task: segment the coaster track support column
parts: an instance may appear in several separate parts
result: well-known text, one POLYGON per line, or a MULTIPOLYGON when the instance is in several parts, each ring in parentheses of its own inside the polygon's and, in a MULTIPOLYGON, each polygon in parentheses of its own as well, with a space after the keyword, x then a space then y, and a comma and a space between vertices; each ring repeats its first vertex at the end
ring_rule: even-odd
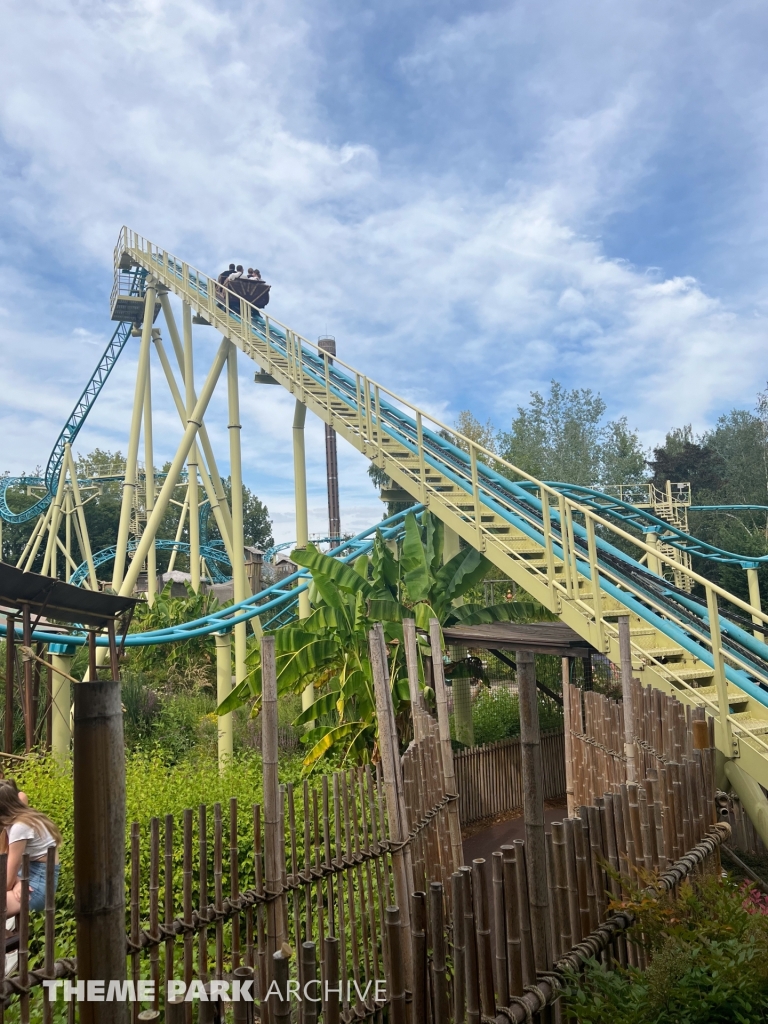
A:
MULTIPOLYGON (((192 446, 187 463, 188 477, 189 529, 190 552, 189 556, 191 583, 194 592, 198 594, 200 587, 200 535, 198 485, 199 450, 197 440, 192 446)), ((184 375, 186 412, 188 423, 195 403, 192 321, 192 311, 190 305, 184 301, 182 309, 182 320, 184 344, 184 375)))
MULTIPOLYGON (((238 377, 236 345, 228 341, 227 366, 229 421, 232 536, 233 557, 232 564, 235 604, 239 603, 251 596, 245 571, 244 554, 243 495, 238 377)), ((247 675, 246 661, 246 622, 235 624, 235 675, 238 685, 247 675)))

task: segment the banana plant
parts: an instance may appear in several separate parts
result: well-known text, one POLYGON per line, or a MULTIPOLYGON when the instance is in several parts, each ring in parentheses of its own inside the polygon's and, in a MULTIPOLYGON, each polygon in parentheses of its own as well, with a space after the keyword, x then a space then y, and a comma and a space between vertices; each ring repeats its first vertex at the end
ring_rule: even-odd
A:
MULTIPOLYGON (((463 550, 443 565, 443 523, 428 512, 423 514, 421 525, 414 514, 407 515, 397 557, 378 533, 370 555, 362 555, 350 566, 324 554, 311 544, 292 553, 292 561, 310 570, 310 616, 279 628, 274 632, 278 693, 303 692, 311 683, 315 699, 293 723, 306 729, 302 738, 308 749, 303 765, 309 770, 322 756, 335 755, 343 763, 360 763, 377 758, 377 724, 372 672, 368 654, 368 632, 376 622, 382 622, 390 653, 390 682, 396 719, 400 721, 409 707, 409 689, 404 660, 402 619, 413 617, 419 630, 428 631, 431 617, 443 624, 485 622, 535 617, 534 604, 508 603, 491 607, 456 604, 466 591, 477 584, 491 567, 487 559, 474 549, 463 550)), ((261 666, 258 648, 249 655, 249 674, 219 707, 219 714, 250 702, 256 715, 261 704, 261 666)), ((420 684, 424 686, 423 657, 431 654, 426 637, 419 637, 420 684)))

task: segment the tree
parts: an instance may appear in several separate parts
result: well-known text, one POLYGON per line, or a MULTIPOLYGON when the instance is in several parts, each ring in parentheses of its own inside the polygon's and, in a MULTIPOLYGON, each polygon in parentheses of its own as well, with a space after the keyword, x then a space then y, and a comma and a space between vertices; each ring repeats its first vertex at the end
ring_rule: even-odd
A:
POLYGON ((718 452, 704 438, 694 441, 690 425, 669 432, 663 446, 654 449, 654 459, 648 463, 653 471, 653 483, 660 489, 664 488, 667 481, 690 482, 692 491, 716 494, 721 490, 723 483, 724 461, 718 452))
POLYGON ((637 433, 629 428, 626 418, 605 421, 606 404, 601 397, 590 389, 567 389, 553 379, 548 396, 533 391, 528 406, 519 406, 509 431, 497 434, 496 449, 504 459, 538 479, 567 482, 587 486, 599 486, 609 483, 631 483, 643 480, 646 457, 637 433))

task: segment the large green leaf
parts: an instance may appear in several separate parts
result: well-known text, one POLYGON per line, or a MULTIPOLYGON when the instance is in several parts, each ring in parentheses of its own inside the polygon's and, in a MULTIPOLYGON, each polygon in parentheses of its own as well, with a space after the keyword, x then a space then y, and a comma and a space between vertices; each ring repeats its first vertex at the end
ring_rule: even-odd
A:
POLYGON ((367 581, 368 577, 369 559, 367 554, 362 554, 354 561, 353 566, 354 570, 361 576, 361 578, 367 581))
POLYGON ((465 605, 453 608, 449 617, 451 622, 469 625, 504 621, 525 622, 531 622, 541 618, 539 613, 541 609, 537 604, 522 602, 505 602, 500 604, 486 607, 479 605, 465 605))
POLYGON ((320 757, 338 744, 345 738, 354 734, 360 726, 364 726, 366 723, 353 722, 330 728, 312 748, 305 757, 303 763, 305 767, 309 767, 317 761, 320 757))
POLYGON ((425 528, 426 559, 432 574, 437 572, 441 563, 444 547, 444 523, 432 513, 425 513, 423 517, 425 528))
POLYGON ((316 720, 322 715, 329 714, 334 711, 339 694, 339 689, 335 688, 324 694, 316 700, 294 720, 293 726, 297 728, 309 722, 316 720))
POLYGON ((403 579, 408 597, 411 603, 428 599, 433 580, 429 568, 419 526, 414 514, 409 512, 404 522, 404 538, 402 544, 401 562, 404 573, 403 579))
POLYGON ((393 696, 396 702, 410 702, 410 690, 408 678, 399 678, 395 683, 392 689, 393 691, 393 696))
POLYGON ((413 608, 412 613, 416 623, 417 628, 428 632, 430 628, 430 619, 435 618, 439 620, 440 617, 430 604, 426 601, 417 603, 413 608))
POLYGON ((298 564, 310 569, 316 582, 319 575, 332 581, 337 587, 350 593, 357 593, 360 589, 367 596, 371 590, 370 584, 360 576, 354 567, 322 553, 311 543, 305 548, 295 550, 290 557, 298 564))
POLYGON ((280 663, 279 670, 279 681, 282 687, 291 687, 319 669, 341 662, 343 652, 337 638, 329 639, 320 639, 314 638, 312 642, 302 647, 280 663))
POLYGON ((223 715, 243 705, 251 698, 260 694, 261 688, 259 671, 258 690, 252 688, 251 674, 248 676, 237 685, 219 705, 216 710, 216 715, 223 715))
POLYGON ((277 657, 286 653, 292 653, 304 646, 317 640, 316 634, 305 630, 303 622, 296 625, 290 624, 276 631, 274 635, 275 641, 275 652, 277 657))
POLYGON ((449 603, 456 599, 481 580, 491 565, 490 561, 473 547, 456 555, 438 571, 435 582, 435 589, 440 592, 449 603))
POLYGON ((330 578, 325 576, 318 571, 313 578, 313 588, 320 599, 314 603, 319 604, 321 602, 330 607, 340 611, 345 608, 344 594, 330 578))
POLYGON ((368 600, 367 607, 368 618, 375 622, 396 621, 402 621, 404 608, 396 601, 390 598, 373 598, 368 600))
POLYGON ((301 626, 305 632, 318 632, 325 629, 333 629, 339 626, 339 609, 325 605, 321 605, 314 610, 309 617, 301 622, 301 626))
POLYGON ((371 562, 373 573, 373 582, 376 587, 386 586, 392 594, 396 594, 400 577, 400 564, 379 531, 377 531, 371 555, 371 562))

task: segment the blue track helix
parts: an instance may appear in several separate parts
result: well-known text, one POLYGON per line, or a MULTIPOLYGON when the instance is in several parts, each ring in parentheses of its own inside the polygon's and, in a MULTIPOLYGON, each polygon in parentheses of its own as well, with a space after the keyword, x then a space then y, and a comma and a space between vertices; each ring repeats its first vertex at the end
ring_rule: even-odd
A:
MULTIPOLYGON (((274 629, 294 618, 299 595, 308 588, 311 576, 308 570, 302 569, 238 604, 226 607, 198 619, 170 628, 130 634, 126 637, 126 647, 143 646, 179 642, 230 630, 240 622, 247 622, 258 616, 263 629, 274 629)), ((344 562, 351 562, 372 549, 378 531, 386 541, 401 537, 405 517, 409 511, 421 516, 423 506, 415 505, 410 509, 382 521, 343 543, 328 553, 344 562)), ((88 641, 84 634, 49 634, 39 629, 33 632, 33 640, 48 643, 82 645, 88 641)), ((168 549, 177 545, 175 541, 157 541, 168 549)), ((6 636, 6 625, 0 622, 0 636, 6 636)), ((97 644, 106 646, 106 638, 98 637, 97 644)), ((179 543, 180 548, 188 547, 179 543)))
MULTIPOLYGON (((134 324, 121 322, 117 326, 101 358, 60 433, 52 450, 43 477, 9 477, 0 479, 0 519, 14 525, 29 522, 47 509, 55 493, 66 444, 71 444, 77 436, 130 336, 134 324), (7 504, 6 493, 8 489, 27 486, 46 487, 48 492, 31 506, 18 513, 14 513, 7 504)), ((146 271, 139 270, 134 273, 130 294, 142 294, 146 271)))
MULTIPOLYGON (((201 555, 205 558, 209 568, 216 564, 222 563, 230 568, 230 560, 225 551, 213 547, 201 547, 201 555)), ((190 547, 188 543, 179 541, 158 539, 155 543, 156 549, 163 551, 169 551, 176 550, 181 553, 189 554, 190 547)), ((114 560, 117 550, 116 545, 102 549, 93 555, 93 562, 96 569, 114 560)), ((80 587, 87 580, 89 571, 88 562, 83 562, 71 575, 68 582, 80 587)), ((135 538, 130 538, 126 549, 131 553, 136 550, 139 540, 135 538)), ((217 579, 214 575, 214 582, 226 582, 232 577, 225 575, 219 571, 217 579)))

